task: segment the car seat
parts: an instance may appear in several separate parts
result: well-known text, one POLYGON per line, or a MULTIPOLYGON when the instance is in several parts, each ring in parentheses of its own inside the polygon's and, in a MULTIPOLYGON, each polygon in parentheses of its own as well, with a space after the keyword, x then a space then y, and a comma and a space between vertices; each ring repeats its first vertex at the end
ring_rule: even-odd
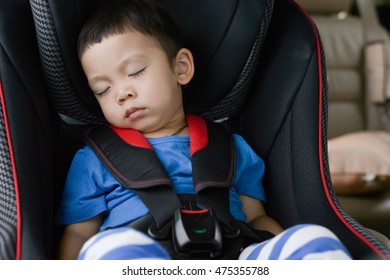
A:
MULTIPOLYGON (((341 208, 332 189, 327 160, 327 88, 324 60, 319 36, 315 26, 303 10, 290 0, 239 0, 191 1, 166 0, 161 3, 179 24, 185 41, 194 54, 197 70, 194 79, 184 90, 186 112, 198 114, 222 123, 236 133, 240 133, 264 160, 267 167, 264 182, 268 198, 266 209, 282 226, 288 227, 301 223, 315 223, 328 227, 343 241, 355 259, 390 259, 390 250, 367 230, 348 216, 341 208)), ((54 225, 55 211, 70 161, 76 149, 81 145, 80 138, 84 130, 92 125, 104 123, 101 112, 88 87, 77 58, 76 43, 78 33, 84 21, 102 1, 82 0, 69 1, 49 0, 1 0, 0 11, 1 30, 0 35, 1 119, 0 125, 2 149, 0 187, 0 239, 2 251, 0 257, 4 259, 53 259, 58 229, 54 225)))
MULTIPOLYGON (((379 106, 371 101, 375 89, 370 84, 386 86, 390 81, 387 76, 383 82, 382 77, 390 74, 384 70, 367 70, 371 53, 366 52, 370 48, 381 46, 374 52, 381 56, 380 50, 384 51, 384 65, 389 67, 390 49, 390 36, 386 29, 380 25, 375 10, 375 0, 363 0, 358 6, 357 0, 340 0, 336 1, 322 0, 317 1, 303 0, 295 1, 304 8, 311 16, 318 28, 322 39, 327 65, 329 88, 328 112, 329 120, 329 140, 330 170, 336 172, 342 169, 340 162, 345 166, 350 157, 357 161, 367 161, 365 169, 370 171, 372 175, 381 172, 382 181, 375 179, 365 182, 356 177, 361 175, 346 174, 345 177, 354 178, 338 186, 335 181, 333 183, 340 202, 344 209, 355 219, 365 226, 380 232, 390 238, 390 184, 390 168, 389 161, 381 161, 377 154, 382 154, 383 158, 390 158, 390 142, 381 144, 382 135, 387 135, 390 140, 390 122, 382 121, 386 117, 379 112, 385 108, 381 102, 379 106), (364 154, 366 150, 371 150, 372 156, 364 154), (343 155, 339 151, 339 147, 343 146, 343 155), (368 5, 363 12, 363 4, 368 5), (371 12, 368 19, 367 12, 371 12), (332 160, 333 153, 336 160, 332 160)), ((342 179, 344 175, 332 174, 333 179, 337 177, 342 179)), ((378 90, 382 93, 385 88, 378 90)))

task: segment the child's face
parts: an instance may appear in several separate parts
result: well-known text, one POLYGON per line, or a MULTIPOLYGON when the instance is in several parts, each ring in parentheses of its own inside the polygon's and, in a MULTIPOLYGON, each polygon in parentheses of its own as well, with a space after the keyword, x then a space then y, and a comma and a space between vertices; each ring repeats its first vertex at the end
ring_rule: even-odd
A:
POLYGON ((82 65, 90 86, 95 95, 108 122, 114 126, 124 128, 134 128, 145 134, 155 132, 168 127, 179 120, 183 120, 184 116, 182 98, 180 75, 176 70, 177 66, 171 67, 166 54, 153 38, 137 32, 129 32, 119 35, 113 35, 104 39, 101 43, 93 45, 85 51, 81 59, 82 65))

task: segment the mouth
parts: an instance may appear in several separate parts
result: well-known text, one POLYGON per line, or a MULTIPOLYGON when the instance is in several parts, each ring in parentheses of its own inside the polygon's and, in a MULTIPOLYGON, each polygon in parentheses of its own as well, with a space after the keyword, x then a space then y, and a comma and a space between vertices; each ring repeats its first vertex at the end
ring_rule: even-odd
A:
POLYGON ((125 113, 125 118, 130 119, 135 119, 139 117, 143 114, 144 110, 144 108, 130 107, 132 108, 127 109, 125 113))

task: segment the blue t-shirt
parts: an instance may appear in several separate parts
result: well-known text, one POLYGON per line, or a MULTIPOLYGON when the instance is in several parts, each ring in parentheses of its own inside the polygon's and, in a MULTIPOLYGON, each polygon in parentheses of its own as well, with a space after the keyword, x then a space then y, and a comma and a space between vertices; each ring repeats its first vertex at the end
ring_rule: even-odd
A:
MULTIPOLYGON (((58 224, 69 224, 83 221, 105 212, 105 218, 100 230, 123 226, 143 216, 148 213, 148 209, 134 192, 122 186, 109 172, 90 148, 86 146, 77 152, 72 162, 66 181, 58 215, 58 224)), ((246 221, 246 216, 242 210, 242 205, 238 195, 247 195, 265 202, 265 196, 262 184, 262 179, 264 172, 264 163, 249 146, 241 136, 234 135, 236 150, 236 175, 234 183, 230 191, 230 212, 236 219, 246 221)), ((171 179, 175 192, 179 194, 194 194, 189 146, 190 142, 189 136, 168 136, 166 137, 148 139, 171 179)))

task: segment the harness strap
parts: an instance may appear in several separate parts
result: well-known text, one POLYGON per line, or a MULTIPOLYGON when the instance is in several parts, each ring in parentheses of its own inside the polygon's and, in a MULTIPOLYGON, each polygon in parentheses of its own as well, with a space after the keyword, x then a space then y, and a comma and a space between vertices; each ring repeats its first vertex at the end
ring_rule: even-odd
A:
POLYGON ((230 215, 230 187, 234 184, 235 172, 235 147, 232 135, 223 127, 199 117, 193 116, 186 116, 190 135, 190 152, 194 187, 196 195, 177 195, 173 190, 171 180, 150 144, 140 132, 130 129, 121 129, 104 126, 95 127, 87 131, 84 139, 86 144, 92 149, 101 161, 116 179, 125 187, 135 192, 149 210, 149 214, 131 223, 131 226, 148 233, 153 237, 159 240, 174 258, 179 257, 174 251, 171 237, 171 221, 176 210, 186 208, 186 204, 203 209, 211 208, 222 225, 221 229, 224 241, 222 258, 236 258, 245 242, 258 241, 267 239, 256 234, 246 224, 237 221, 230 215))
MULTIPOLYGON (((149 143, 139 131, 131 129, 121 129, 103 126, 93 128, 86 133, 85 142, 95 153, 102 162, 118 181, 125 187, 135 192, 148 208, 156 223, 157 229, 161 229, 173 218, 173 213, 183 205, 179 198, 173 189, 171 181, 163 166, 149 143)), ((186 116, 190 137, 190 150, 194 188, 196 193, 196 206, 200 208, 212 208, 219 221, 223 223, 227 235, 235 236, 239 234, 238 228, 230 213, 230 206, 229 191, 234 182, 235 172, 235 146, 231 133, 221 126, 197 116, 190 115, 186 116)))
MULTIPOLYGON (((136 193, 150 211, 156 223, 158 230, 170 221, 174 211, 181 206, 180 202, 172 187, 169 177, 155 153, 152 149, 130 144, 124 141, 112 128, 105 126, 99 126, 93 128, 87 132, 84 141, 95 153, 101 161, 116 179, 125 187, 130 189, 136 193), (163 202, 164 210, 161 211, 161 202, 163 202)), ((135 136, 138 132, 133 130, 135 136)))
POLYGON ((197 203, 199 208, 212 208, 218 218, 230 231, 237 231, 236 227, 232 225, 234 220, 230 213, 229 200, 229 191, 234 182, 235 174, 235 165, 236 161, 235 154, 235 146, 231 133, 221 126, 215 123, 196 116, 188 115, 187 120, 189 126, 190 140, 190 148, 193 176, 194 187, 197 194, 197 203), (199 144, 206 141, 207 138, 207 143, 199 144))

